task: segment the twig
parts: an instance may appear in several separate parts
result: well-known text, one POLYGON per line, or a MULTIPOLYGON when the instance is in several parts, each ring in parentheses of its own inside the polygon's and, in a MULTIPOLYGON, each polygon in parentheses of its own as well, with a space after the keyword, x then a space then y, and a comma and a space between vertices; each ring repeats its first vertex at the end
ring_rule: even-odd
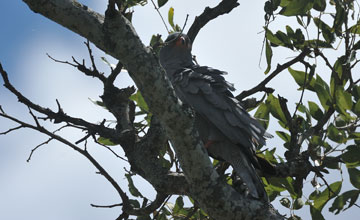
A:
POLYGON ((298 110, 298 109, 302 103, 303 98, 305 90, 307 78, 307 68, 308 68, 307 64, 304 64, 306 69, 305 74, 305 76, 302 90, 299 102, 298 103, 296 106, 295 110, 292 117, 294 118, 298 110))
POLYGON ((355 81, 354 84, 355 85, 360 82, 360 79, 359 79, 355 81))
POLYGON ((13 128, 11 128, 4 132, 1 132, 0 135, 5 135, 11 132, 19 129, 23 127, 21 125, 13 128))
MULTIPOLYGON (((49 142, 53 140, 53 138, 49 138, 48 140, 38 145, 34 148, 32 149, 28 158, 26 161, 26 162, 30 162, 32 156, 35 151, 40 147, 44 145, 49 143, 49 142)), ((22 125, 21 127, 23 127, 22 125)))
MULTIPOLYGON (((169 195, 163 202, 161 206, 160 205, 159 210, 161 210, 166 204, 171 197, 171 195, 169 195)), ((153 217, 153 219, 156 219, 159 213, 160 212, 156 212, 156 213, 153 217)))
POLYGON ((95 136, 93 136, 93 138, 94 142, 107 149, 108 150, 114 155, 118 158, 119 158, 127 162, 128 162, 128 160, 124 158, 119 155, 108 146, 105 145, 97 141, 95 136))
POLYGON ((86 46, 88 50, 89 56, 92 64, 93 70, 94 71, 98 72, 97 68, 95 64, 94 57, 92 53, 92 49, 91 51, 89 40, 88 40, 85 42, 84 43, 86 46))
POLYGON ((6 72, 2 67, 0 62, 0 73, 4 81, 4 86, 17 97, 20 102, 32 109, 40 113, 46 115, 50 119, 52 119, 59 123, 61 122, 65 122, 75 125, 81 126, 82 128, 107 138, 113 138, 112 141, 118 142, 122 137, 122 135, 114 129, 108 128, 104 126, 91 123, 79 118, 72 117, 60 112, 56 113, 48 108, 45 108, 32 102, 18 91, 9 81, 8 76, 6 72), (116 140, 114 139, 116 136, 116 140))
POLYGON ((54 58, 50 55, 47 53, 46 54, 49 58, 55 62, 59 63, 66 64, 70 65, 74 67, 78 67, 76 65, 71 63, 67 61, 64 61, 58 60, 54 58))
POLYGON ((338 76, 338 74, 330 63, 326 56, 319 50, 315 51, 315 53, 316 55, 320 55, 321 59, 322 57, 328 67, 330 68, 332 72, 336 73, 338 76))
POLYGON ((309 54, 312 51, 308 48, 304 48, 304 49, 298 56, 291 60, 283 64, 282 65, 278 64, 277 68, 267 77, 261 82, 256 86, 249 90, 246 90, 242 92, 237 96, 236 95, 236 99, 241 100, 245 99, 244 98, 256 93, 256 92, 263 91, 266 89, 265 85, 269 82, 276 76, 281 72, 289 67, 294 64, 303 60, 305 56, 309 54))
POLYGON ((163 17, 160 12, 158 7, 156 5, 153 0, 151 0, 152 3, 155 9, 158 13, 166 29, 169 34, 170 32, 163 17))
MULTIPOLYGON (((129 199, 126 194, 112 177, 96 160, 89 152, 78 147, 66 139, 60 136, 53 133, 42 127, 32 125, 15 118, 11 116, 6 114, 0 113, 0 117, 1 116, 8 119, 13 121, 19 124, 23 127, 32 129, 44 134, 50 137, 51 140, 56 140, 66 145, 79 153, 88 159, 98 170, 100 174, 106 178, 111 185, 115 188, 122 200, 124 205, 123 208, 124 212, 128 213, 129 212, 127 211, 132 209, 130 203, 129 204, 129 199)), ((44 144, 39 144, 38 147, 42 145, 44 144)))
POLYGON ((87 134, 82 138, 75 142, 75 144, 78 144, 82 142, 87 140, 92 134, 89 133, 87 134))
POLYGON ((97 208, 111 208, 118 207, 123 205, 123 203, 118 203, 120 204, 106 205, 100 205, 90 204, 92 207, 97 208))

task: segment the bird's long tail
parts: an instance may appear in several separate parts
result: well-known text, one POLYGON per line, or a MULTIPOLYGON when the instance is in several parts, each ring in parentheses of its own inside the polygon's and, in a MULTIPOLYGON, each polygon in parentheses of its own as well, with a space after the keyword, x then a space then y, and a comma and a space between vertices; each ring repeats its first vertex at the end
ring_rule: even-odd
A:
POLYGON ((263 184, 254 167, 251 163, 248 157, 240 150, 238 146, 228 142, 224 142, 211 145, 208 149, 209 153, 213 155, 214 157, 223 159, 224 160, 231 164, 236 173, 241 179, 242 182, 246 184, 249 193, 252 197, 267 201, 269 201, 263 184), (220 143, 222 146, 219 146, 220 143))

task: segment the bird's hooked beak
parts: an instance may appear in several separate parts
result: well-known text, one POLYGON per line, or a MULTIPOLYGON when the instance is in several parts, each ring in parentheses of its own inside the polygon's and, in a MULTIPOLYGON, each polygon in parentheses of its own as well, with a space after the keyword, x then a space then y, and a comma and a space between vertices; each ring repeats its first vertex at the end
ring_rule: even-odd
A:
POLYGON ((186 38, 187 36, 186 37, 181 35, 181 36, 178 37, 175 43, 175 46, 181 48, 188 49, 186 50, 191 50, 192 46, 191 42, 189 41, 191 40, 186 38))

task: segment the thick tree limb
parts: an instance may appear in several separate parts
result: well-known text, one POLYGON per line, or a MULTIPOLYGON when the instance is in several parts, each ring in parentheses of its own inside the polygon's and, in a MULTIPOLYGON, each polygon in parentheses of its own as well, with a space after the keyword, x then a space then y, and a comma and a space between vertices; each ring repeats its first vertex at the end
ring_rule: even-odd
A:
POLYGON ((129 21, 119 14, 106 18, 75 1, 67 0, 24 0, 32 10, 43 15, 88 39, 101 49, 121 61, 142 93, 153 114, 158 116, 168 136, 172 142, 182 166, 187 180, 190 184, 190 194, 210 216, 216 219, 284 219, 268 205, 253 199, 245 198, 221 180, 214 169, 193 125, 192 112, 182 106, 178 100, 166 76, 157 59, 150 49, 143 45, 129 21))

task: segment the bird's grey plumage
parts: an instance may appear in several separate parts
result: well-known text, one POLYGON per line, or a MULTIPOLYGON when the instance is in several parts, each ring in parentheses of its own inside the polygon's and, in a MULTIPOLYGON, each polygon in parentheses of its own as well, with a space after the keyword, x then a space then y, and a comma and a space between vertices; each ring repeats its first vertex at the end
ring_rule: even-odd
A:
POLYGON ((243 182, 246 184, 250 195, 256 198, 263 198, 268 199, 261 181, 256 172, 254 167, 260 168, 255 155, 256 150, 253 141, 264 146, 265 140, 264 136, 269 136, 261 125, 244 110, 240 104, 234 97, 231 92, 235 90, 234 86, 226 81, 223 76, 225 72, 205 66, 195 65, 192 60, 191 49, 191 43, 188 37, 184 34, 175 33, 169 36, 160 52, 160 61, 174 87, 176 93, 181 100, 192 107, 196 112, 195 124, 204 143, 212 140, 212 144, 207 148, 210 155, 216 158, 224 160, 230 163, 243 182))

